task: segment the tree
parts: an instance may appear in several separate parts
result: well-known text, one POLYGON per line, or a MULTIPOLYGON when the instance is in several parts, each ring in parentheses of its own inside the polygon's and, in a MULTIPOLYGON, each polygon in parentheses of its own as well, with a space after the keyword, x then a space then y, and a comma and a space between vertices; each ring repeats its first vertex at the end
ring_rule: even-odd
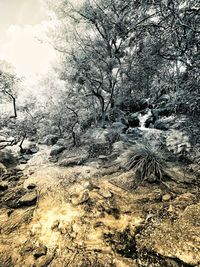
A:
POLYGON ((0 71, 0 92, 3 96, 7 96, 11 99, 13 107, 13 116, 10 117, 12 118, 16 118, 17 116, 16 99, 16 94, 15 87, 17 83, 19 80, 16 75, 5 71, 1 68, 0 71))
MULTIPOLYGON (((67 88, 79 96, 82 95, 90 110, 97 112, 97 119, 101 118, 104 127, 107 115, 121 102, 128 98, 135 102, 139 98, 150 98, 153 102, 164 93, 170 93, 176 99, 182 90, 188 98, 186 87, 190 84, 190 93, 199 94, 199 84, 198 80, 199 74, 199 8, 196 0, 189 1, 179 0, 175 2, 170 0, 162 1, 104 0, 86 0, 76 7, 73 2, 61 0, 55 4, 54 10, 60 23, 60 37, 57 29, 54 45, 63 55, 63 65, 62 78, 68 81, 72 86, 67 88), (59 40, 59 44, 55 40, 59 40)), ((197 109, 198 102, 194 105, 197 109)))

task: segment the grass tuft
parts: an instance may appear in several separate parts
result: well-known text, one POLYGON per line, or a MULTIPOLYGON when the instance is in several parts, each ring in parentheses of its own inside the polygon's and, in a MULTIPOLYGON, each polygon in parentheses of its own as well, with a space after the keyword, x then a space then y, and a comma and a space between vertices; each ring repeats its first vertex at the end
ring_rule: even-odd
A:
POLYGON ((153 176, 156 180, 160 180, 162 179, 165 166, 166 166, 165 161, 161 153, 156 149, 149 146, 141 145, 136 145, 133 149, 129 154, 128 157, 128 161, 126 167, 128 171, 132 169, 137 173, 135 174, 139 174, 141 179, 150 180, 153 176))

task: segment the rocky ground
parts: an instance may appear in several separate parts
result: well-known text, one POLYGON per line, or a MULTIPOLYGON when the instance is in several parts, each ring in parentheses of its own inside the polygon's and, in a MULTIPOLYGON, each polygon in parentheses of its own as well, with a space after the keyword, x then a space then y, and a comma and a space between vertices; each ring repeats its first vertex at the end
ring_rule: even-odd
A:
MULTIPOLYGON (((0 267, 7 267, 39 267, 46 266, 57 267, 61 266, 82 267, 90 266, 143 267, 173 267, 200 266, 200 201, 199 186, 181 182, 177 183, 171 180, 159 184, 143 182, 135 186, 134 181, 134 172, 118 170, 103 163, 104 158, 71 167, 62 167, 48 160, 49 151, 43 148, 28 163, 17 168, 12 168, 5 173, 1 175, 0 188, 0 267)), ((77 157, 68 157, 68 163, 75 158, 77 163, 77 157)))
MULTIPOLYGON (((200 197, 199 186, 200 170, 198 162, 200 162, 198 140, 190 137, 187 130, 193 131, 198 127, 191 128, 186 125, 185 118, 165 117, 153 126, 149 112, 140 116, 140 128, 138 116, 131 119, 132 126, 124 132, 125 125, 120 122, 113 123, 112 127, 93 129, 89 129, 82 137, 82 145, 78 148, 69 148, 69 140, 51 134, 40 140, 25 141, 23 145, 23 153, 19 153, 19 146, 12 146, 12 153, 18 157, 18 162, 5 151, 0 151, 0 267, 90 267, 104 267, 108 266, 123 267, 184 267, 191 266, 200 267, 200 197), (138 180, 138 175, 133 170, 129 170, 125 167, 127 162, 127 153, 135 146, 148 143, 163 155, 167 165, 163 179, 155 180, 153 176, 138 180), (148 128, 144 125, 149 119, 148 128)), ((192 134, 198 139, 198 132, 192 134)))

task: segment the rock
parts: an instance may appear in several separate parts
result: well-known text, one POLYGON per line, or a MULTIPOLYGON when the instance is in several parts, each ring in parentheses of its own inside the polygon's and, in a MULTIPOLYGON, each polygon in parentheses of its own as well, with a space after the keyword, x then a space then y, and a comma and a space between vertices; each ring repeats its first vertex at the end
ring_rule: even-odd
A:
POLYGON ((184 202, 188 203, 188 204, 193 202, 194 200, 195 202, 196 196, 194 194, 190 193, 184 193, 179 196, 175 198, 175 202, 184 202))
POLYGON ((36 186, 34 183, 33 183, 29 184, 27 187, 27 189, 31 190, 37 187, 36 186))
POLYGON ((1 163, 0 164, 0 175, 2 175, 6 173, 7 171, 6 167, 1 163))
POLYGON ((74 166, 83 164, 83 163, 85 160, 85 158, 80 156, 81 157, 77 156, 77 158, 75 155, 74 157, 66 158, 62 159, 59 163, 60 166, 65 167, 72 167, 74 166))
POLYGON ((146 128, 148 128, 154 124, 156 120, 157 119, 153 116, 149 116, 151 117, 147 118, 147 120, 146 120, 144 125, 145 125, 146 128))
POLYGON ((188 154, 191 150, 192 144, 191 146, 191 142, 187 133, 183 131, 175 130, 171 130, 168 134, 166 138, 166 145, 168 150, 173 152, 173 153, 177 155, 178 154, 180 155, 186 153, 188 154))
MULTIPOLYGON (((181 266, 195 266, 199 264, 200 260, 200 244, 199 240, 200 232, 200 203, 194 205, 190 205, 182 212, 177 220, 173 222, 168 218, 165 219, 157 224, 156 223, 151 227, 142 232, 141 234, 136 237, 137 246, 139 250, 145 249, 147 251, 151 251, 162 257, 169 258, 173 258, 178 260, 176 261, 182 261, 181 266)), ((167 266, 166 264, 161 266, 167 266)), ((151 266, 149 265, 143 265, 146 266, 151 266)))
POLYGON ((24 161, 22 160, 29 161, 31 158, 32 157, 30 153, 28 154, 23 154, 23 155, 20 160, 21 160, 24 161))
POLYGON ((111 152, 111 148, 112 150, 110 143, 93 143, 89 148, 89 155, 92 159, 93 158, 99 157, 99 155, 109 155, 111 152))
POLYGON ((34 154, 38 152, 39 150, 39 149, 36 143, 31 142, 27 142, 23 147, 23 154, 34 154))
POLYGON ((165 262, 166 266, 173 267, 180 267, 179 263, 173 259, 168 258, 168 260, 166 257, 165 262))
POLYGON ((99 155, 98 159, 102 161, 103 162, 104 162, 108 161, 108 157, 104 155, 99 155))
POLYGON ((140 121, 138 117, 139 116, 137 116, 133 114, 134 115, 129 116, 128 121, 129 127, 134 128, 135 127, 139 127, 140 125, 140 121))
POLYGON ((155 183, 158 179, 154 173, 151 174, 147 177, 144 179, 146 180, 150 183, 155 183))
POLYGON ((89 200, 89 193, 87 190, 83 192, 78 195, 77 194, 73 194, 71 197, 71 200, 72 204, 76 206, 77 205, 78 205, 82 204, 88 200, 89 200))
POLYGON ((17 163, 17 161, 13 154, 9 150, 3 149, 5 150, 1 150, 0 153, 0 163, 1 163, 7 167, 15 166, 17 163))
POLYGON ((56 156, 65 150, 65 147, 63 146, 54 145, 51 150, 50 152, 50 156, 56 156))
POLYGON ((21 206, 31 206, 36 204, 37 198, 37 194, 36 192, 32 192, 27 194, 26 194, 22 197, 19 199, 19 202, 21 206))
POLYGON ((83 140, 85 143, 90 145, 92 143, 106 143, 107 141, 107 135, 108 135, 110 131, 109 129, 96 128, 93 128, 89 129, 83 137, 83 140))
POLYGON ((169 102, 170 98, 170 96, 166 94, 163 94, 162 97, 161 95, 157 101, 157 103, 162 103, 162 102, 166 103, 169 102))
POLYGON ((112 197, 112 193, 108 190, 103 188, 99 188, 101 189, 98 191, 98 194, 105 198, 111 198, 112 197))
POLYGON ((59 139, 56 144, 56 145, 61 146, 68 147, 69 146, 69 142, 71 146, 71 144, 69 138, 68 139, 68 140, 63 138, 61 139, 59 139))
POLYGON ((38 258, 42 256, 47 254, 47 247, 45 245, 41 244, 34 250, 34 254, 33 254, 35 258, 38 258))
POLYGON ((3 191, 7 190, 8 188, 8 183, 6 182, 0 182, 0 192, 3 191))
POLYGON ((19 160, 19 164, 27 164, 28 159, 22 158, 20 159, 19 160))
POLYGON ((165 107, 167 108, 153 109, 152 110, 152 115, 157 119, 162 116, 166 116, 167 117, 171 115, 173 110, 172 107, 165 107))
POLYGON ((20 188, 9 190, 7 194, 6 195, 5 199, 2 201, 10 208, 18 208, 20 206, 19 199, 25 195, 27 191, 26 190, 25 188, 21 188, 20 186, 20 188))
POLYGON ((143 134, 142 130, 141 130, 137 128, 129 128, 126 133, 128 133, 126 134, 133 138, 137 138, 135 139, 140 138, 144 135, 143 134))
POLYGON ((41 144, 45 144, 50 146, 51 145, 55 145, 59 138, 57 137, 59 136, 48 134, 50 135, 48 135, 38 142, 41 144))
POLYGON ((168 123, 160 120, 157 120, 154 124, 154 128, 157 129, 165 131, 169 130, 170 126, 168 123))
POLYGON ((30 154, 34 154, 38 152, 39 150, 39 148, 37 147, 32 147, 30 150, 30 154))
POLYGON ((39 267, 45 267, 49 266, 49 265, 52 261, 54 259, 54 255, 50 255, 52 254, 48 255, 42 256, 38 259, 37 264, 36 266, 39 267))
POLYGON ((15 266, 11 255, 9 254, 11 253, 1 253, 0 256, 1 260, 0 265, 2 267, 13 267, 15 266))
POLYGON ((162 201, 165 202, 172 200, 171 199, 171 195, 170 194, 166 194, 162 196, 162 201))
POLYGON ((113 129, 119 133, 123 133, 126 129, 127 130, 128 127, 126 127, 128 126, 121 122, 114 122, 111 127, 113 128, 111 129, 113 129))

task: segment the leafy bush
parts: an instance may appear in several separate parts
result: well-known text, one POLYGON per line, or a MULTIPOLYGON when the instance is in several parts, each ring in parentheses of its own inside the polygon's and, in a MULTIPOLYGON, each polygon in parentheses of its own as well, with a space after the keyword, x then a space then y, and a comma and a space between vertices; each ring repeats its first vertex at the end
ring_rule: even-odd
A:
POLYGON ((159 151, 156 149, 146 145, 145 146, 141 145, 136 145, 130 153, 129 152, 128 158, 128 162, 126 166, 128 170, 132 169, 137 173, 135 174, 139 174, 141 179, 149 180, 149 181, 153 179, 154 181, 159 179, 160 181, 162 178, 164 169, 166 164, 165 163, 164 159, 159 151))

